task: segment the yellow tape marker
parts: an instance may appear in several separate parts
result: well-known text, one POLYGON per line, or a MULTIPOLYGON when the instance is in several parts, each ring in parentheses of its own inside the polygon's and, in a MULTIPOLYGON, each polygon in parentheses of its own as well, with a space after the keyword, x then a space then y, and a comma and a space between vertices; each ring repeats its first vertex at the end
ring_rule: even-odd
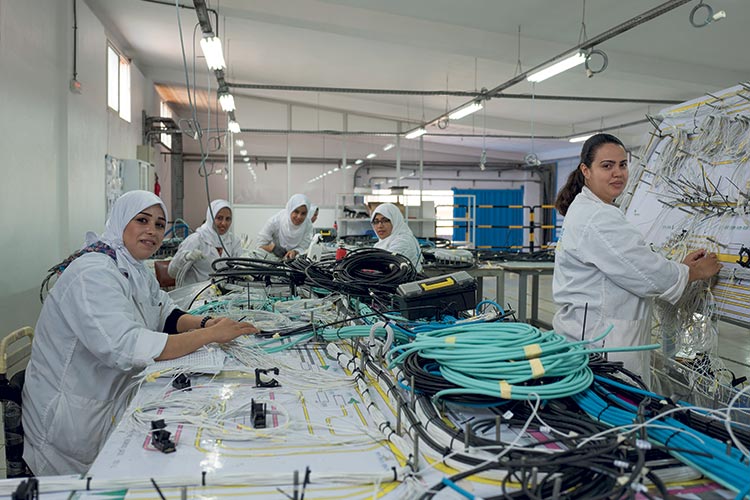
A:
POLYGON ((527 359, 538 358, 542 353, 541 347, 539 343, 524 346, 524 352, 527 359))
POLYGON ((511 399, 512 386, 502 379, 499 383, 500 388, 501 398, 506 399, 511 399))
POLYGON ((542 363, 541 359, 537 358, 529 360, 529 362, 532 372, 532 378, 535 379, 542 377, 546 373, 542 363))
POLYGON ((455 344, 456 342, 456 336, 450 336, 445 338, 445 343, 448 344, 455 344))

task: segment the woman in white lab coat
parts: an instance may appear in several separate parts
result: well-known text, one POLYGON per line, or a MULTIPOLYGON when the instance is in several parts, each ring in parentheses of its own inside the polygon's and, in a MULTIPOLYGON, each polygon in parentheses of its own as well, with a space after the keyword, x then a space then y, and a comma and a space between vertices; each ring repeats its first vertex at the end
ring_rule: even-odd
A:
POLYGON ((209 274, 213 272, 212 264, 215 259, 222 257, 239 257, 241 252, 241 240, 229 231, 232 223, 232 212, 229 204, 226 200, 218 199, 213 201, 207 209, 205 222, 191 235, 186 238, 180 245, 168 268, 169 275, 176 279, 176 283, 178 287, 201 282, 209 279, 209 274))
MULTIPOLYGON (((610 134, 596 134, 587 140, 583 146, 579 167, 570 174, 566 184, 558 194, 556 207, 565 217, 556 250, 552 297, 559 308, 553 319, 554 330, 574 341, 593 338, 601 334, 612 324, 613 329, 603 342, 606 347, 631 347, 650 343, 651 309, 653 297, 675 304, 689 282, 709 278, 717 274, 721 266, 715 254, 700 249, 688 254, 682 263, 669 260, 651 250, 636 227, 629 223, 614 201, 624 190, 628 177, 627 153, 621 141, 610 134)), ((609 360, 624 361, 625 368, 641 376, 646 384, 650 384, 650 357, 647 350, 609 354, 609 360)))
POLYGON ((278 212, 269 219, 261 230, 258 237, 258 247, 278 259, 294 259, 300 254, 307 251, 312 239, 313 233, 312 225, 307 217, 311 204, 305 195, 295 194, 288 201, 285 208, 278 212))
POLYGON ((422 272, 422 255, 420 245, 405 221, 398 207, 390 203, 381 203, 373 212, 371 216, 371 224, 379 240, 374 246, 378 248, 402 255, 410 260, 418 272, 422 272))
POLYGON ((35 475, 80 474, 89 468, 110 432, 123 413, 134 388, 135 377, 143 368, 157 360, 173 359, 185 355, 210 342, 227 342, 240 335, 258 332, 251 324, 186 314, 175 307, 168 295, 160 289, 153 273, 142 262, 159 249, 165 232, 167 210, 160 198, 147 191, 133 191, 122 195, 115 203, 103 234, 96 240, 92 232, 86 237, 89 245, 60 264, 61 275, 44 303, 37 325, 23 391, 23 425, 25 432, 24 458, 35 475))

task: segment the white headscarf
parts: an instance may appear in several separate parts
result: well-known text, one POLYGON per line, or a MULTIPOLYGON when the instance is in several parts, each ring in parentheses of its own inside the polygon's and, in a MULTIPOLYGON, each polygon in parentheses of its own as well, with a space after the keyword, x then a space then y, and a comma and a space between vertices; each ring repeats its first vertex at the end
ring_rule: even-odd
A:
MULTIPOLYGON (((214 220, 219 211, 224 208, 228 208, 231 213, 231 208, 228 201, 221 199, 217 199, 212 201, 206 212, 206 220, 201 226, 196 229, 196 233, 198 233, 201 239, 215 248, 220 248, 222 245, 219 239, 219 235, 214 226, 214 220)), ((229 249, 234 239, 234 235, 228 231, 228 232, 221 236, 221 240, 224 242, 224 246, 229 249)))
POLYGON ((280 219, 279 224, 279 242, 282 248, 288 250, 296 248, 303 240, 306 232, 311 225, 309 218, 311 214, 310 209, 311 204, 307 197, 302 194, 295 194, 288 201, 284 210, 280 211, 277 215, 280 219), (291 219, 292 212, 303 205, 308 208, 308 217, 299 225, 295 226, 291 219))
POLYGON ((382 203, 374 210, 371 217, 371 221, 375 219, 376 214, 381 214, 391 222, 392 226, 391 234, 387 237, 379 240, 375 245, 376 248, 387 248, 389 242, 400 235, 408 235, 413 237, 413 234, 406 224, 403 216, 398 207, 391 203, 382 203))
POLYGON ((313 224, 312 219, 315 214, 319 209, 319 207, 315 204, 311 203, 309 209, 308 217, 307 217, 310 221, 311 224, 313 224))
POLYGON ((137 190, 128 192, 119 197, 113 205, 109 219, 107 220, 104 233, 98 237, 92 232, 86 233, 86 246, 99 240, 115 250, 118 268, 126 272, 132 287, 133 294, 140 300, 147 299, 151 294, 150 286, 154 283, 158 286, 154 274, 146 269, 143 262, 132 256, 125 246, 123 239, 123 234, 126 226, 136 215, 145 209, 158 204, 164 212, 164 216, 168 221, 168 211, 162 200, 152 192, 137 190))
POLYGON ((392 227, 391 234, 375 243, 375 248, 379 248, 400 254, 408 258, 419 273, 422 269, 422 256, 419 244, 406 222, 398 207, 390 203, 383 203, 374 210, 371 217, 371 222, 375 217, 377 213, 390 220, 392 227))

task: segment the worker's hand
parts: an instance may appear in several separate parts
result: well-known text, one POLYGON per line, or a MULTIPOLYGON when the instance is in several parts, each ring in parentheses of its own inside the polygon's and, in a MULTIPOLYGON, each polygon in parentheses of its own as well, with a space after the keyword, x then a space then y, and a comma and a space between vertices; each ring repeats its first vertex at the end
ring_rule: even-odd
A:
POLYGON ((699 249, 690 253, 686 256, 682 262, 687 265, 690 265, 700 259, 706 256, 706 249, 699 249))
POLYGON ((700 257, 692 256, 691 258, 692 252, 683 262, 687 264, 689 268, 689 282, 708 279, 716 275, 723 266, 719 261, 716 253, 706 253, 700 257), (690 257, 691 261, 687 262, 690 257))
POLYGON ((241 335, 248 335, 258 333, 258 329, 254 327, 251 323, 245 322, 239 322, 226 318, 211 319, 207 324, 207 329, 210 329, 213 337, 213 341, 219 343, 225 343, 230 341, 241 335), (210 326, 208 325, 213 322, 210 326))
POLYGON ((294 259, 298 256, 298 252, 295 250, 290 250, 284 255, 284 259, 286 260, 290 260, 294 259))
POLYGON ((186 260, 191 261, 197 261, 203 259, 205 256, 201 250, 199 249, 195 249, 189 252, 188 252, 186 256, 186 260))

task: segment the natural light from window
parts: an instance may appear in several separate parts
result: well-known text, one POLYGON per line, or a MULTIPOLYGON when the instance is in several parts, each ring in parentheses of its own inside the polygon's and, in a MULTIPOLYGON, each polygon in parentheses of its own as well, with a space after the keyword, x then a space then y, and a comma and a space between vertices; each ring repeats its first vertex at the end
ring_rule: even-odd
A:
POLYGON ((130 61, 119 53, 112 45, 108 44, 107 57, 107 99, 108 107, 118 112, 119 116, 127 122, 131 122, 131 99, 130 76, 130 61))

